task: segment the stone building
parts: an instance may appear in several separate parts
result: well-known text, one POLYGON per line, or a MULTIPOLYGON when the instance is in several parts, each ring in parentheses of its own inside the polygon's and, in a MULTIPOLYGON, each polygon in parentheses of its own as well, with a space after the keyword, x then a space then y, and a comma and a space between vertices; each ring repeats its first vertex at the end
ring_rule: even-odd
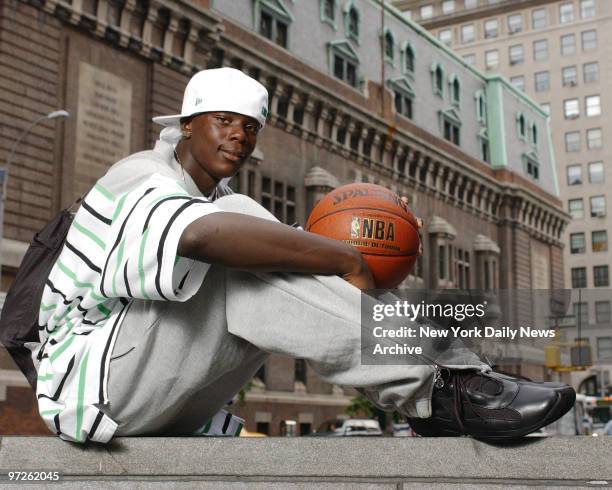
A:
POLYGON ((610 375, 612 368, 612 320, 610 294, 610 270, 612 258, 608 243, 611 221, 606 206, 612 195, 606 183, 610 178, 606 168, 612 158, 612 145, 605 142, 612 129, 612 123, 606 120, 605 115, 612 105, 612 95, 609 90, 612 64, 609 48, 612 42, 612 3, 605 0, 492 1, 488 0, 395 0, 395 5, 460 55, 466 62, 487 73, 503 74, 516 87, 538 102, 550 115, 552 139, 559 180, 560 199, 572 218, 562 238, 563 242, 570 245, 564 249, 564 284, 575 289, 586 288, 581 298, 572 299, 571 316, 561 320, 561 339, 570 342, 579 337, 590 344, 594 369, 573 375, 573 382, 580 391, 591 393, 601 391, 602 381, 611 392, 610 375))
MULTIPOLYGON (((0 4, 0 68, 2 129, 0 151, 3 159, 29 122, 60 107, 70 112, 70 119, 38 123, 15 154, 8 186, 3 246, 3 289, 10 283, 29 239, 52 214, 84 192, 119 157, 152 145, 159 131, 150 121, 154 115, 175 113, 180 108, 184 86, 191 73, 205 67, 232 66, 244 70, 266 85, 270 93, 269 124, 261 134, 256 151, 232 184, 236 190, 254 197, 284 222, 304 224, 310 209, 322 195, 340 184, 358 181, 378 183, 410 198, 412 210, 426 222, 423 231, 424 254, 405 285, 427 288, 550 288, 563 286, 563 247, 560 239, 568 216, 561 208, 546 112, 501 77, 482 74, 396 10, 368 0, 295 2, 288 0, 225 0, 190 2, 179 0, 39 0, 27 2, 15 0, 0 4)), ((293 427, 306 434, 322 421, 343 413, 354 391, 322 383, 304 362, 272 355, 245 395, 246 405, 237 409, 247 418, 247 428, 276 435, 293 427)), ((1 357, 0 384, 8 389, 0 407, 8 407, 13 397, 29 410, 9 359, 1 357)), ((501 357, 504 367, 538 378, 546 376, 540 358, 501 357)), ((522 304, 512 313, 518 318, 531 312, 532 304, 522 304)))

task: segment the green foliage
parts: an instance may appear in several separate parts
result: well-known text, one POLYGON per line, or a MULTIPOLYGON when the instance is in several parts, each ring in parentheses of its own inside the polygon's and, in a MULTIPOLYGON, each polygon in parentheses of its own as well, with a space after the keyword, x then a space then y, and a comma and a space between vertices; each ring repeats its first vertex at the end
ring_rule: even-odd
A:
POLYGON ((373 417, 375 409, 374 405, 363 395, 359 394, 351 399, 351 402, 344 411, 350 417, 354 417, 357 415, 361 415, 367 418, 373 417))

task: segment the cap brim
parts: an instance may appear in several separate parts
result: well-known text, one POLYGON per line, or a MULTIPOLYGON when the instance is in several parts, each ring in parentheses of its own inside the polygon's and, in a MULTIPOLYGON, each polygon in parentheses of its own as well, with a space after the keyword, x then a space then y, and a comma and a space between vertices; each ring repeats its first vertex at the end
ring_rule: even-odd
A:
POLYGON ((163 116, 159 116, 151 118, 153 122, 163 126, 179 126, 180 124, 180 120, 182 116, 179 114, 180 115, 163 116))

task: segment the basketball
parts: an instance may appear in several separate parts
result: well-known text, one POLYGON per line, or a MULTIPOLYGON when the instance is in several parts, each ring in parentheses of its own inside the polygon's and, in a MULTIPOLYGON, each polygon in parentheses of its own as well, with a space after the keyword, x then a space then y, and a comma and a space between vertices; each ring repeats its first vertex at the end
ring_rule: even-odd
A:
POLYGON ((384 289, 394 288, 402 282, 409 273, 420 253, 420 239, 417 221, 413 214, 405 206, 398 195, 381 186, 367 183, 354 183, 337 188, 321 199, 310 213, 305 230, 342 241, 355 247, 361 252, 372 273, 377 288, 384 289))

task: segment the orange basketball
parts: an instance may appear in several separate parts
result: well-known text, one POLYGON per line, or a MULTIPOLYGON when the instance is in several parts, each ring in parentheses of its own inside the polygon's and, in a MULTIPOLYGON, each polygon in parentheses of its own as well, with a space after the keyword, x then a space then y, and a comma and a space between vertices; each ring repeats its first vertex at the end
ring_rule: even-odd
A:
POLYGON ((363 183, 354 183, 337 188, 325 196, 313 209, 306 224, 305 230, 342 241, 355 247, 361 252, 371 271, 377 287, 383 289, 396 287, 409 273, 420 253, 420 239, 417 222, 413 214, 405 208, 398 195, 379 185, 363 183))

